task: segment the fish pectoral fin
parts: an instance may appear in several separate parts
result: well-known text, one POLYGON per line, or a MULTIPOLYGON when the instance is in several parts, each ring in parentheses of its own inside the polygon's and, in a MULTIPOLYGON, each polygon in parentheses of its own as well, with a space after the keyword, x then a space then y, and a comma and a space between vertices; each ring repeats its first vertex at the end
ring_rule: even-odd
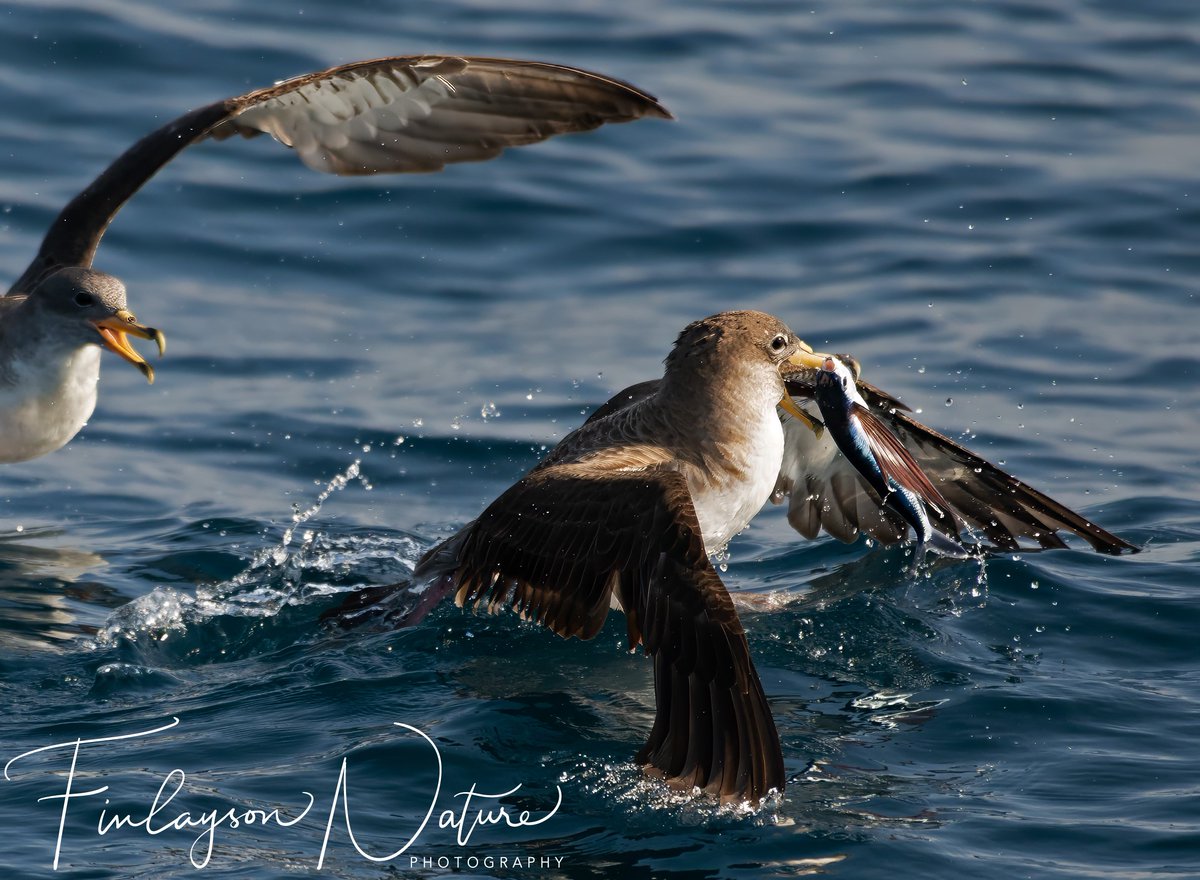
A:
POLYGON ((935 510, 939 519, 950 514, 951 508, 917 462, 883 420, 865 408, 857 407, 855 414, 881 471, 886 479, 892 481, 899 487, 912 492, 927 506, 935 510))

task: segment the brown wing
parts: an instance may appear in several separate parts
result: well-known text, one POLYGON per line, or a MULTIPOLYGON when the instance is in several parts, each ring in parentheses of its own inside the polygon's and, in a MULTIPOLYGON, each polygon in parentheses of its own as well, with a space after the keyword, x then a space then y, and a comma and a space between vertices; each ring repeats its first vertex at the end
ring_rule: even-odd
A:
POLYGON ((626 388, 616 394, 590 414, 584 423, 586 425, 604 418, 629 406, 651 396, 657 391, 661 380, 656 379, 642 382, 626 388))
MULTIPOLYGON (((1138 549, 914 419, 896 398, 860 379, 856 385, 875 415, 917 463, 953 515, 984 534, 995 546, 1010 550, 1019 549, 1019 539, 1029 539, 1046 549, 1066 546, 1058 532, 1067 531, 1084 538, 1096 550, 1110 554, 1138 549)), ((813 538, 822 526, 840 540, 853 540, 860 530, 885 543, 894 543, 905 535, 885 510, 877 511, 878 499, 827 436, 818 438, 794 421, 785 420, 785 454, 778 487, 789 495, 789 521, 804 535, 813 538)), ((787 376, 787 392, 800 399, 812 397, 811 371, 787 376)), ((932 520, 935 527, 947 532, 944 522, 932 520)))
POLYGON ((409 56, 357 62, 300 77, 191 111, 140 139, 63 209, 52 225, 37 256, 9 293, 28 292, 51 271, 66 265, 90 266, 104 230, 123 204, 166 163, 188 145, 209 135, 219 140, 238 134, 248 137, 266 133, 294 149, 309 168, 337 174, 436 171, 448 163, 489 159, 508 147, 533 143, 555 135, 651 116, 670 118, 669 112, 651 96, 626 83, 583 70, 538 62, 438 56, 409 56))
POLYGON ((971 526, 983 532, 991 542, 1004 549, 1019 549, 1018 538, 1030 538, 1043 548, 1066 546, 1057 532, 1066 531, 1082 537, 1097 551, 1113 554, 1136 552, 1138 548, 1089 521, 1079 514, 1007 473, 959 444, 919 422, 905 411, 892 411, 869 383, 859 382, 860 390, 938 487, 952 509, 971 526))
POLYGON ((475 522, 441 548, 431 551, 418 567, 415 577, 437 577, 450 568, 457 602, 494 610, 506 606, 564 636, 593 637, 602 627, 614 589, 626 614, 631 649, 639 644, 654 658, 656 714, 650 737, 636 758, 648 772, 687 789, 698 786, 725 799, 757 799, 784 785, 781 749, 773 718, 749 654, 745 634, 729 596, 704 551, 699 526, 682 474, 657 469, 636 474, 588 473, 573 465, 536 470, 503 494, 475 522), (449 565, 444 547, 459 544, 449 565))

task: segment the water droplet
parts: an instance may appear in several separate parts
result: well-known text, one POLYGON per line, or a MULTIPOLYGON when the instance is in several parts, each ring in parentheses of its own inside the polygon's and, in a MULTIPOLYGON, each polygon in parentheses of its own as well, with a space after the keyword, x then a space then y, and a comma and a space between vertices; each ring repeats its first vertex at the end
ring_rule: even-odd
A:
POLYGON ((499 417, 501 413, 494 402, 489 401, 482 407, 480 412, 481 416, 484 420, 499 417))
POLYGON ((947 398, 945 402, 945 406, 949 407, 953 405, 953 399, 951 398, 947 398))
POLYGON ((923 366, 919 366, 917 372, 920 374, 925 374, 926 372, 926 367, 922 365, 923 366))

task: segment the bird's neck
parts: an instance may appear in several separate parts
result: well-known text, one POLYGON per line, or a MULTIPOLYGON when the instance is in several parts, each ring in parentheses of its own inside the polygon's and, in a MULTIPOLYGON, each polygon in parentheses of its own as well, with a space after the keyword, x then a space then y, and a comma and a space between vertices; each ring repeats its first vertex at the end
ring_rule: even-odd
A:
POLYGON ((707 439, 706 452, 715 446, 718 460, 710 463, 719 467, 735 465, 747 449, 755 445, 764 432, 779 424, 776 407, 783 394, 783 383, 779 377, 758 368, 726 364, 722 370, 695 369, 665 374, 657 397, 664 419, 670 422, 680 436, 707 439))
POLYGON ((753 376, 730 376, 728 372, 711 379, 706 388, 697 388, 695 383, 665 383, 658 397, 662 415, 681 440, 678 451, 700 523, 706 549, 711 553, 719 552, 734 535, 740 532, 768 499, 778 477, 783 455, 783 432, 775 406, 782 395, 782 381, 777 386, 760 374, 753 376))

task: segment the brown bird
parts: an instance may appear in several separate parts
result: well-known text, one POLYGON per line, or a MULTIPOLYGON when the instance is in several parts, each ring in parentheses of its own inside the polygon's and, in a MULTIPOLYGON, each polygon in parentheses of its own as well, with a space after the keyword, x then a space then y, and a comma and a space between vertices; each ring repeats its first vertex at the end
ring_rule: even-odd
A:
POLYGON ((732 601, 710 560, 758 512, 775 488, 785 440, 777 409, 786 392, 781 370, 813 365, 815 356, 779 319, 756 311, 721 313, 689 325, 678 337, 655 391, 627 404, 619 395, 579 429, 564 438, 546 458, 456 535, 429 552, 414 571, 414 581, 434 580, 428 600, 454 590, 457 604, 510 608, 566 637, 592 638, 600 631, 612 603, 625 612, 631 650, 640 644, 654 658, 656 717, 649 739, 636 758, 648 771, 686 789, 697 786, 727 799, 759 799, 785 783, 778 735, 732 601))
POLYGON ((60 212, 47 233, 36 257, 0 302, 0 463, 29 459, 60 448, 83 426, 95 407, 100 348, 106 348, 138 367, 151 382, 153 370, 128 343, 127 335, 156 340, 161 353, 165 342, 160 331, 138 323, 127 307, 125 288, 117 278, 90 268, 104 231, 124 203, 178 152, 199 140, 268 134, 295 151, 306 166, 319 171, 343 175, 436 171, 450 163, 491 159, 508 147, 534 143, 552 136, 650 116, 670 119, 668 111, 653 97, 624 82, 579 69, 539 62, 444 56, 410 56, 362 61, 299 77, 196 109, 153 131, 129 148, 60 212))
MULTIPOLYGON (((817 419, 801 410, 791 395, 807 400, 826 355, 816 354, 776 318, 759 312, 739 311, 715 315, 685 327, 667 358, 663 378, 626 388, 606 403, 470 524, 423 556, 412 578, 420 599, 393 624, 413 625, 450 592, 458 604, 494 612, 507 607, 565 637, 592 638, 600 631, 611 605, 624 611, 631 650, 640 644, 654 660, 656 715, 650 735, 636 759, 646 772, 684 789, 697 787, 724 800, 759 799, 785 784, 780 741, 735 608, 711 560, 768 500, 791 496, 791 523, 811 537, 823 526, 844 541, 864 531, 889 544, 904 538, 906 525, 841 454, 817 419)), ((1106 553, 1135 548, 904 415, 896 401, 864 383, 865 394, 911 452, 906 463, 941 488, 947 513, 933 527, 958 537, 954 516, 976 526, 1002 548, 1025 536, 1046 547, 1063 545, 1055 530, 1075 532, 1106 553)), ((369 601, 398 591, 398 585, 372 590, 369 601)))

